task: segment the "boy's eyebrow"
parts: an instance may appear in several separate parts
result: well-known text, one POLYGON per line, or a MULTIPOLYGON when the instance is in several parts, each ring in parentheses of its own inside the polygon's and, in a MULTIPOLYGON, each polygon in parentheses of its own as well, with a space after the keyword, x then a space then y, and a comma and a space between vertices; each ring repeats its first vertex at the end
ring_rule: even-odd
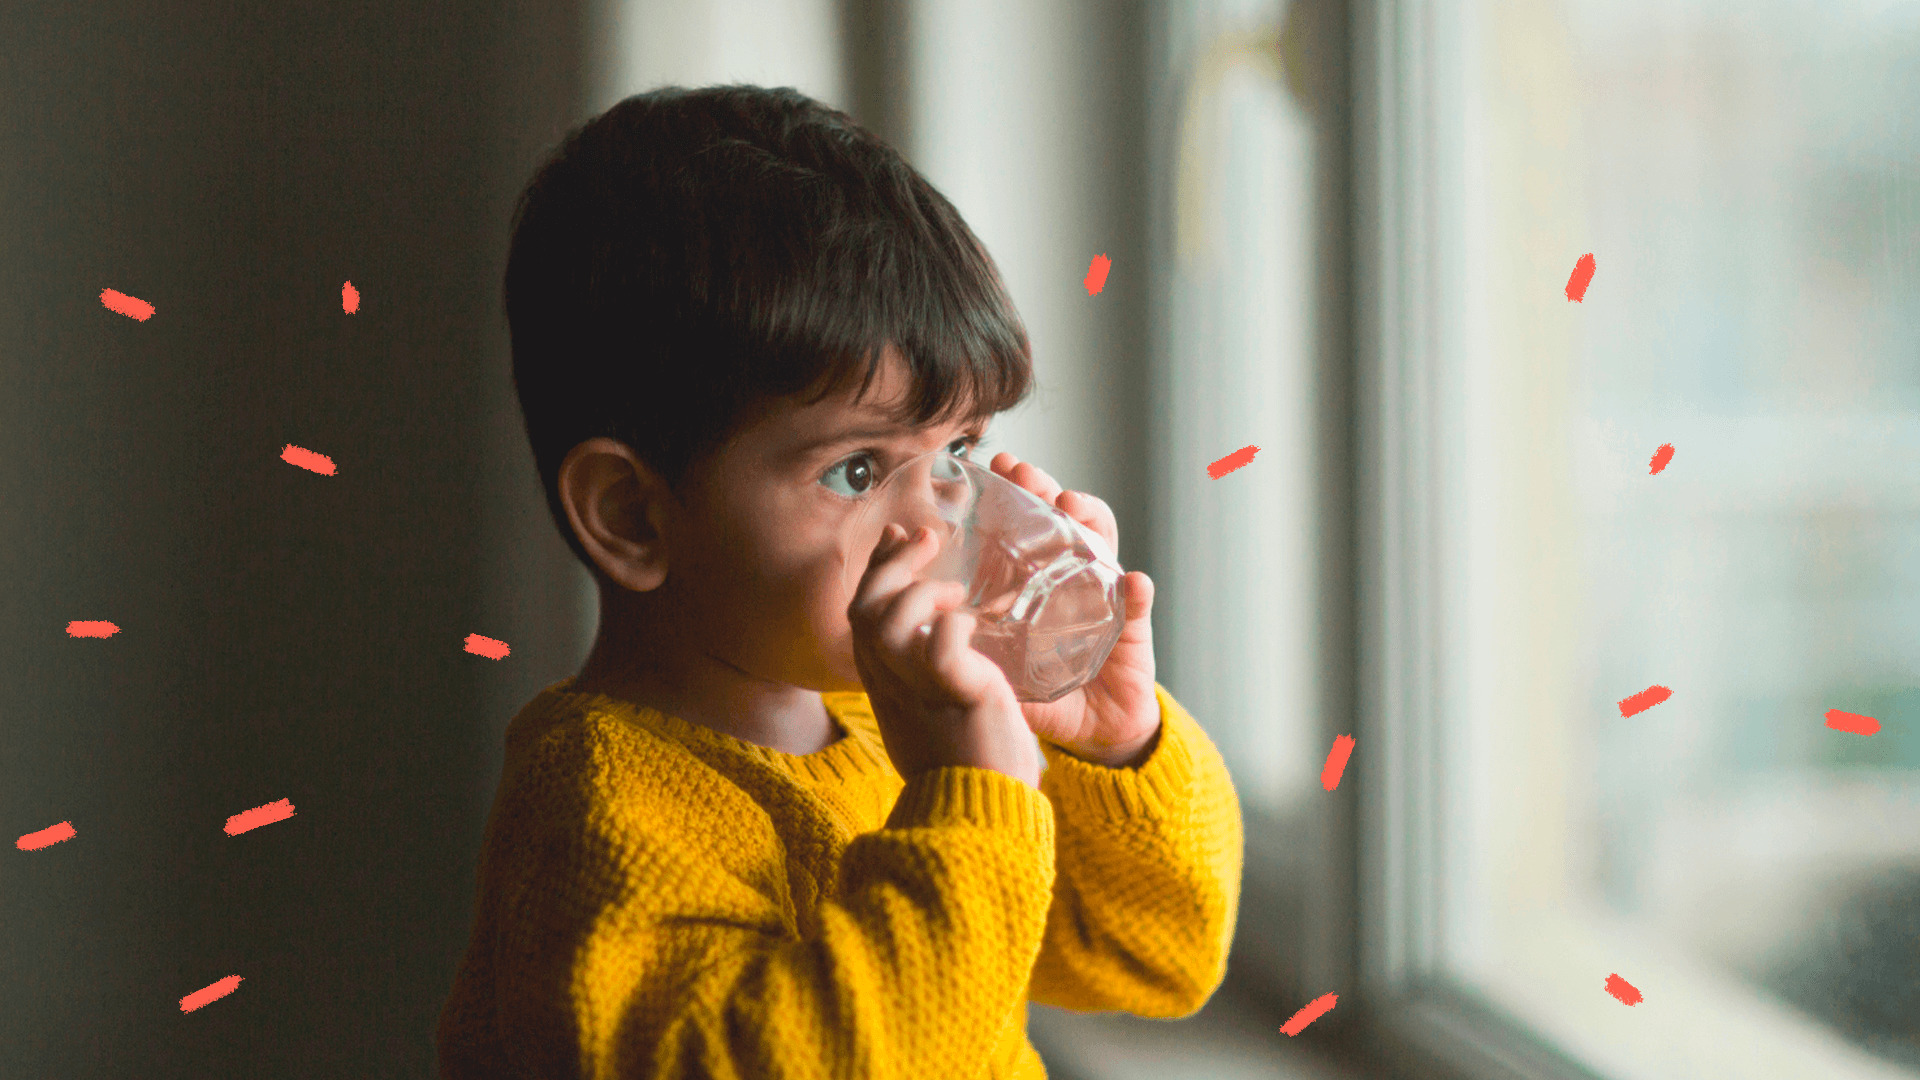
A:
POLYGON ((881 428, 865 428, 834 433, 806 441, 795 448, 795 454, 805 454, 824 447, 842 443, 884 438, 897 438, 911 433, 915 430, 912 426, 900 425, 881 428))
POLYGON ((897 437, 909 433, 911 429, 904 426, 891 426, 883 428, 865 428, 836 432, 805 442, 800 449, 809 450, 836 443, 877 438, 897 437))

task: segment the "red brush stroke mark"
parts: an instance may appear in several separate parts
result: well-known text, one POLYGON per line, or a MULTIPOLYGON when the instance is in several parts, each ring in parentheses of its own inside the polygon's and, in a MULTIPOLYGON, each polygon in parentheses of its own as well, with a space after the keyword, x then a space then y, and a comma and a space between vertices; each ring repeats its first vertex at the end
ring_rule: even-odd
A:
POLYGON ((100 295, 103 306, 112 311, 144 322, 154 314, 155 308, 151 304, 113 289, 105 289, 100 295))
POLYGON ((1338 786, 1355 744, 1355 739, 1349 735, 1342 735, 1337 737, 1323 767, 1321 781, 1325 790, 1332 791, 1338 786))
POLYGON ((1316 999, 1294 1014, 1280 1030, 1291 1038, 1334 1007, 1337 1000, 1337 994, 1329 993, 1316 999))
POLYGON ((1620 701, 1618 705, 1623 717, 1630 717, 1644 711, 1669 699, 1673 692, 1667 687, 1656 685, 1620 701))
POLYGON ((1084 283, 1089 295, 1097 294, 1103 289, 1112 262, 1105 253, 1095 256, 1092 260, 1084 283))
POLYGON ((57 824, 38 831, 20 836, 16 842, 16 846, 19 850, 26 851, 41 849, 72 838, 77 833, 70 822, 64 821, 57 824))
POLYGON ((1650 474, 1659 474, 1671 461, 1675 452, 1672 444, 1662 444, 1657 450, 1650 463, 1650 474))
POLYGON ((343 311, 348 314, 353 314, 357 312, 360 301, 360 294, 349 281, 343 283, 342 292, 342 301, 343 311))
POLYGON ((1644 999, 1640 991, 1617 974, 1610 974, 1606 982, 1605 987, 1610 994, 1624 1004, 1631 1006, 1637 1005, 1644 999))
POLYGON ((1216 460, 1207 467, 1208 475, 1215 479, 1240 468, 1251 462, 1259 450, 1258 446, 1250 445, 1216 460))
POLYGON ((1834 709, 1826 713, 1826 726, 1835 730, 1867 736, 1875 735, 1882 727, 1875 718, 1834 709))
POLYGON ((336 468, 330 457, 288 444, 281 455, 282 459, 291 464, 325 475, 335 475, 336 468))
POLYGON ((232 816, 228 820, 224 830, 230 835, 234 835, 289 818, 296 813, 289 799, 283 799, 276 802, 263 805, 232 816))
POLYGON ((474 633, 468 635, 465 641, 465 651, 499 661, 510 653, 509 645, 503 641, 474 633))
POLYGON ((101 638, 109 637, 120 631, 117 625, 109 621, 72 621, 68 624, 67 631, 70 636, 78 638, 84 637, 101 638))
POLYGON ((1569 300, 1575 302, 1582 302, 1585 293, 1595 273, 1596 265, 1593 254, 1587 253, 1579 259, 1568 281, 1565 292, 1569 300))
POLYGON ((242 976, 230 975, 184 997, 180 1001, 181 1012, 190 1012, 234 992, 242 980, 242 976))

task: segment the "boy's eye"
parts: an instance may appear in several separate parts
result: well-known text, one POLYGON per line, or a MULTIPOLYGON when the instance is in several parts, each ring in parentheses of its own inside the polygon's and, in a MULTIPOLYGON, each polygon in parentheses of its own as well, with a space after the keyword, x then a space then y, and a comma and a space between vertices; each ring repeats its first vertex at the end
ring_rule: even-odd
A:
POLYGON ((821 478, 821 482, 838 493, 852 497, 856 497, 871 489, 876 484, 877 474, 873 454, 863 451, 832 466, 821 478), (833 481, 843 474, 842 482, 852 489, 844 491, 833 481))
MULTIPOLYGON (((871 491, 879 482, 878 459, 872 451, 863 450, 835 464, 821 477, 820 482, 840 494, 857 498, 871 491), (841 483, 851 490, 842 490, 841 483)), ((968 436, 956 440, 947 447, 947 452, 963 458, 968 457, 969 451, 983 440, 977 436, 968 436)))

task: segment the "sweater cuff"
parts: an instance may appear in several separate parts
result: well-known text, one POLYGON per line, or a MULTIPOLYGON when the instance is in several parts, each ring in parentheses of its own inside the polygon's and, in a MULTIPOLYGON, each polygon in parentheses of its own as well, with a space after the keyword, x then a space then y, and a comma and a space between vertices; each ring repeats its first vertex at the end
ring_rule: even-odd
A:
POLYGON ((906 781, 885 824, 890 829, 957 825, 1011 830, 1024 838, 1052 844, 1054 833, 1053 805, 1043 794, 1023 781, 990 769, 957 766, 929 769, 906 781))
POLYGON ((1154 688, 1160 708, 1161 726, 1154 749, 1146 760, 1135 768, 1111 768, 1084 761, 1042 739, 1042 748, 1049 766, 1042 780, 1042 789, 1058 802, 1061 813, 1079 820, 1086 815, 1112 819, 1163 819, 1183 805, 1188 798, 1196 773, 1195 753, 1213 747, 1201 727, 1157 681, 1154 688))

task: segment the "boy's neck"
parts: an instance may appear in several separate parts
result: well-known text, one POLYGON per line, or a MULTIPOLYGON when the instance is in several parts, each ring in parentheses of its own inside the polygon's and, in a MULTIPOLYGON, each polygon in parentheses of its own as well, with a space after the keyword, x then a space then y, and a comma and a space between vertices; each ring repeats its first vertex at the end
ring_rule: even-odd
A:
POLYGON ((620 647, 603 633, 572 685, 575 692, 595 692, 654 709, 744 741, 794 755, 812 754, 836 742, 844 734, 826 709, 818 692, 759 679, 718 658, 697 651, 682 653, 656 648, 641 650, 620 647))

